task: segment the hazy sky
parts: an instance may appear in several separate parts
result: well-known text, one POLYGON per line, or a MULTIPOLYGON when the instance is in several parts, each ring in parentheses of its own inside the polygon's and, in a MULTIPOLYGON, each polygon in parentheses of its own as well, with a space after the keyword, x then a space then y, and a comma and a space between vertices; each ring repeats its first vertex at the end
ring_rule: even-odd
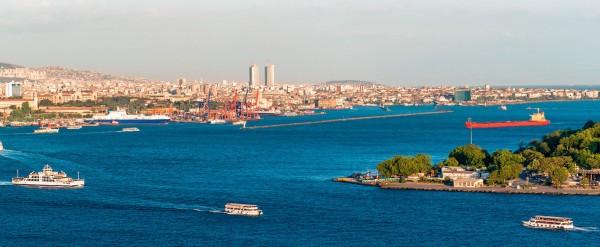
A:
POLYGON ((321 82, 330 80, 353 79, 366 80, 393 85, 480 85, 484 83, 495 85, 539 84, 600 84, 600 1, 570 1, 556 0, 523 1, 449 0, 439 1, 417 0, 341 0, 337 1, 311 0, 292 1, 272 0, 165 1, 153 0, 128 1, 43 0, 0 0, 0 61, 26 66, 41 66, 56 65, 159 80, 174 80, 178 77, 208 81, 232 80, 248 81, 248 65, 253 61, 261 67, 261 79, 264 83, 264 65, 268 59, 275 65, 276 82, 321 82))

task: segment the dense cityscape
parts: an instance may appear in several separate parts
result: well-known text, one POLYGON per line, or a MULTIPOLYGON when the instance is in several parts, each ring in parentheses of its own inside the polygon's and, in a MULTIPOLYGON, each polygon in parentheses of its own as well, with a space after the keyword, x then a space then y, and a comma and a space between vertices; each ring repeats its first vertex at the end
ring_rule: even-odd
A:
POLYGON ((599 90, 556 88, 491 87, 487 84, 476 86, 463 85, 459 86, 428 86, 416 87, 388 86, 370 82, 349 80, 307 84, 275 83, 275 69, 273 63, 265 66, 265 80, 261 82, 258 66, 254 64, 249 67, 249 78, 247 82, 230 81, 208 82, 178 78, 172 81, 156 81, 140 78, 115 76, 99 72, 55 67, 29 68, 5 64, 0 71, 0 77, 6 86, 0 87, 0 92, 3 97, 0 101, 0 108, 7 118, 13 109, 22 107, 25 102, 34 110, 54 112, 90 114, 105 114, 112 106, 102 105, 102 99, 120 97, 125 97, 132 101, 143 102, 136 108, 128 109, 144 111, 148 114, 159 109, 162 113, 185 112, 196 114, 210 104, 203 104, 210 100, 213 109, 217 109, 234 100, 247 108, 251 106, 257 111, 268 111, 280 114, 313 109, 339 109, 365 105, 396 105, 413 106, 433 104, 438 105, 474 105, 487 106, 509 104, 530 101, 597 99, 599 95, 599 90))

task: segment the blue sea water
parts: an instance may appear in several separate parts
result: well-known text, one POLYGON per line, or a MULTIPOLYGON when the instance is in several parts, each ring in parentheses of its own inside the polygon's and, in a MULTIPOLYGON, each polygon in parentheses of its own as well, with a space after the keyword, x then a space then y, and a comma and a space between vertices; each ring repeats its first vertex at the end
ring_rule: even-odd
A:
MULTIPOLYGON (((63 130, 55 135, 32 135, 33 127, 0 129, 0 138, 6 150, 0 153, 0 183, 8 184, 18 168, 21 175, 40 170, 46 163, 73 176, 79 171, 87 185, 80 189, 35 189, 8 185, 0 186, 0 246, 86 246, 90 245, 145 246, 206 246, 217 245, 318 246, 329 245, 358 246, 373 245, 450 246, 595 245, 600 239, 600 197, 589 196, 517 195, 419 191, 396 191, 332 182, 331 178, 375 169, 377 163, 398 154, 411 155, 422 153, 430 154, 434 162, 443 160, 454 147, 470 143, 470 131, 463 126, 469 116, 474 121, 524 120, 532 112, 525 107, 540 107, 551 121, 551 126, 473 130, 473 142, 492 152, 497 149, 516 149, 520 142, 528 142, 556 129, 579 128, 588 120, 600 121, 600 101, 582 101, 509 105, 506 112, 493 107, 448 107, 453 113, 330 123, 266 129, 243 130, 230 125, 177 124, 138 126, 141 132, 119 132, 122 127, 112 126, 91 127, 78 130, 63 130), (521 222, 534 215, 553 215, 573 218, 578 230, 565 232, 529 229, 521 226, 521 222), (257 203, 265 213, 259 217, 241 217, 220 213, 226 202, 257 203)), ((247 126, 352 117, 433 111, 433 106, 411 107, 397 106, 387 113, 375 107, 357 107, 351 110, 329 111, 324 115, 293 117, 266 117, 247 126)))

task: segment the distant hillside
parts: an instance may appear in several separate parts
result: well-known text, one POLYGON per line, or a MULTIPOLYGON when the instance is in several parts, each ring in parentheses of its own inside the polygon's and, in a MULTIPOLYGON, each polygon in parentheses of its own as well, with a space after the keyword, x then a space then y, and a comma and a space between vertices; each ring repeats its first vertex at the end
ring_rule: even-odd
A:
POLYGON ((332 81, 328 81, 323 84, 328 85, 343 85, 341 84, 348 85, 353 85, 372 86, 384 86, 383 84, 375 83, 375 82, 356 80, 336 80, 332 81))
POLYGON ((0 69, 7 69, 22 68, 22 66, 12 64, 4 63, 0 62, 0 69))
POLYGON ((32 69, 44 72, 47 74, 48 78, 76 79, 82 80, 95 81, 115 80, 116 81, 139 82, 146 82, 147 80, 143 78, 130 77, 122 76, 117 76, 106 73, 88 70, 81 70, 56 66, 48 66, 46 67, 36 68, 32 68, 32 69))

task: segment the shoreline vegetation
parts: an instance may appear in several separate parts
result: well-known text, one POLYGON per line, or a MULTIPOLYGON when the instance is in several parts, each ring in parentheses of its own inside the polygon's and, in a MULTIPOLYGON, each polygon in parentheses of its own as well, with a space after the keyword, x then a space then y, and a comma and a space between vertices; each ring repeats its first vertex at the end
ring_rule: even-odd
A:
POLYGON ((471 144, 455 148, 444 161, 433 165, 428 154, 418 154, 414 156, 398 155, 377 164, 377 173, 356 173, 347 177, 334 178, 333 181, 364 185, 375 186, 385 189, 492 193, 523 194, 582 195, 600 195, 600 124, 590 120, 585 123, 582 129, 574 130, 569 129, 557 130, 538 139, 534 139, 528 143, 520 143, 518 149, 512 153, 509 149, 497 150, 490 154, 484 148, 471 144))

